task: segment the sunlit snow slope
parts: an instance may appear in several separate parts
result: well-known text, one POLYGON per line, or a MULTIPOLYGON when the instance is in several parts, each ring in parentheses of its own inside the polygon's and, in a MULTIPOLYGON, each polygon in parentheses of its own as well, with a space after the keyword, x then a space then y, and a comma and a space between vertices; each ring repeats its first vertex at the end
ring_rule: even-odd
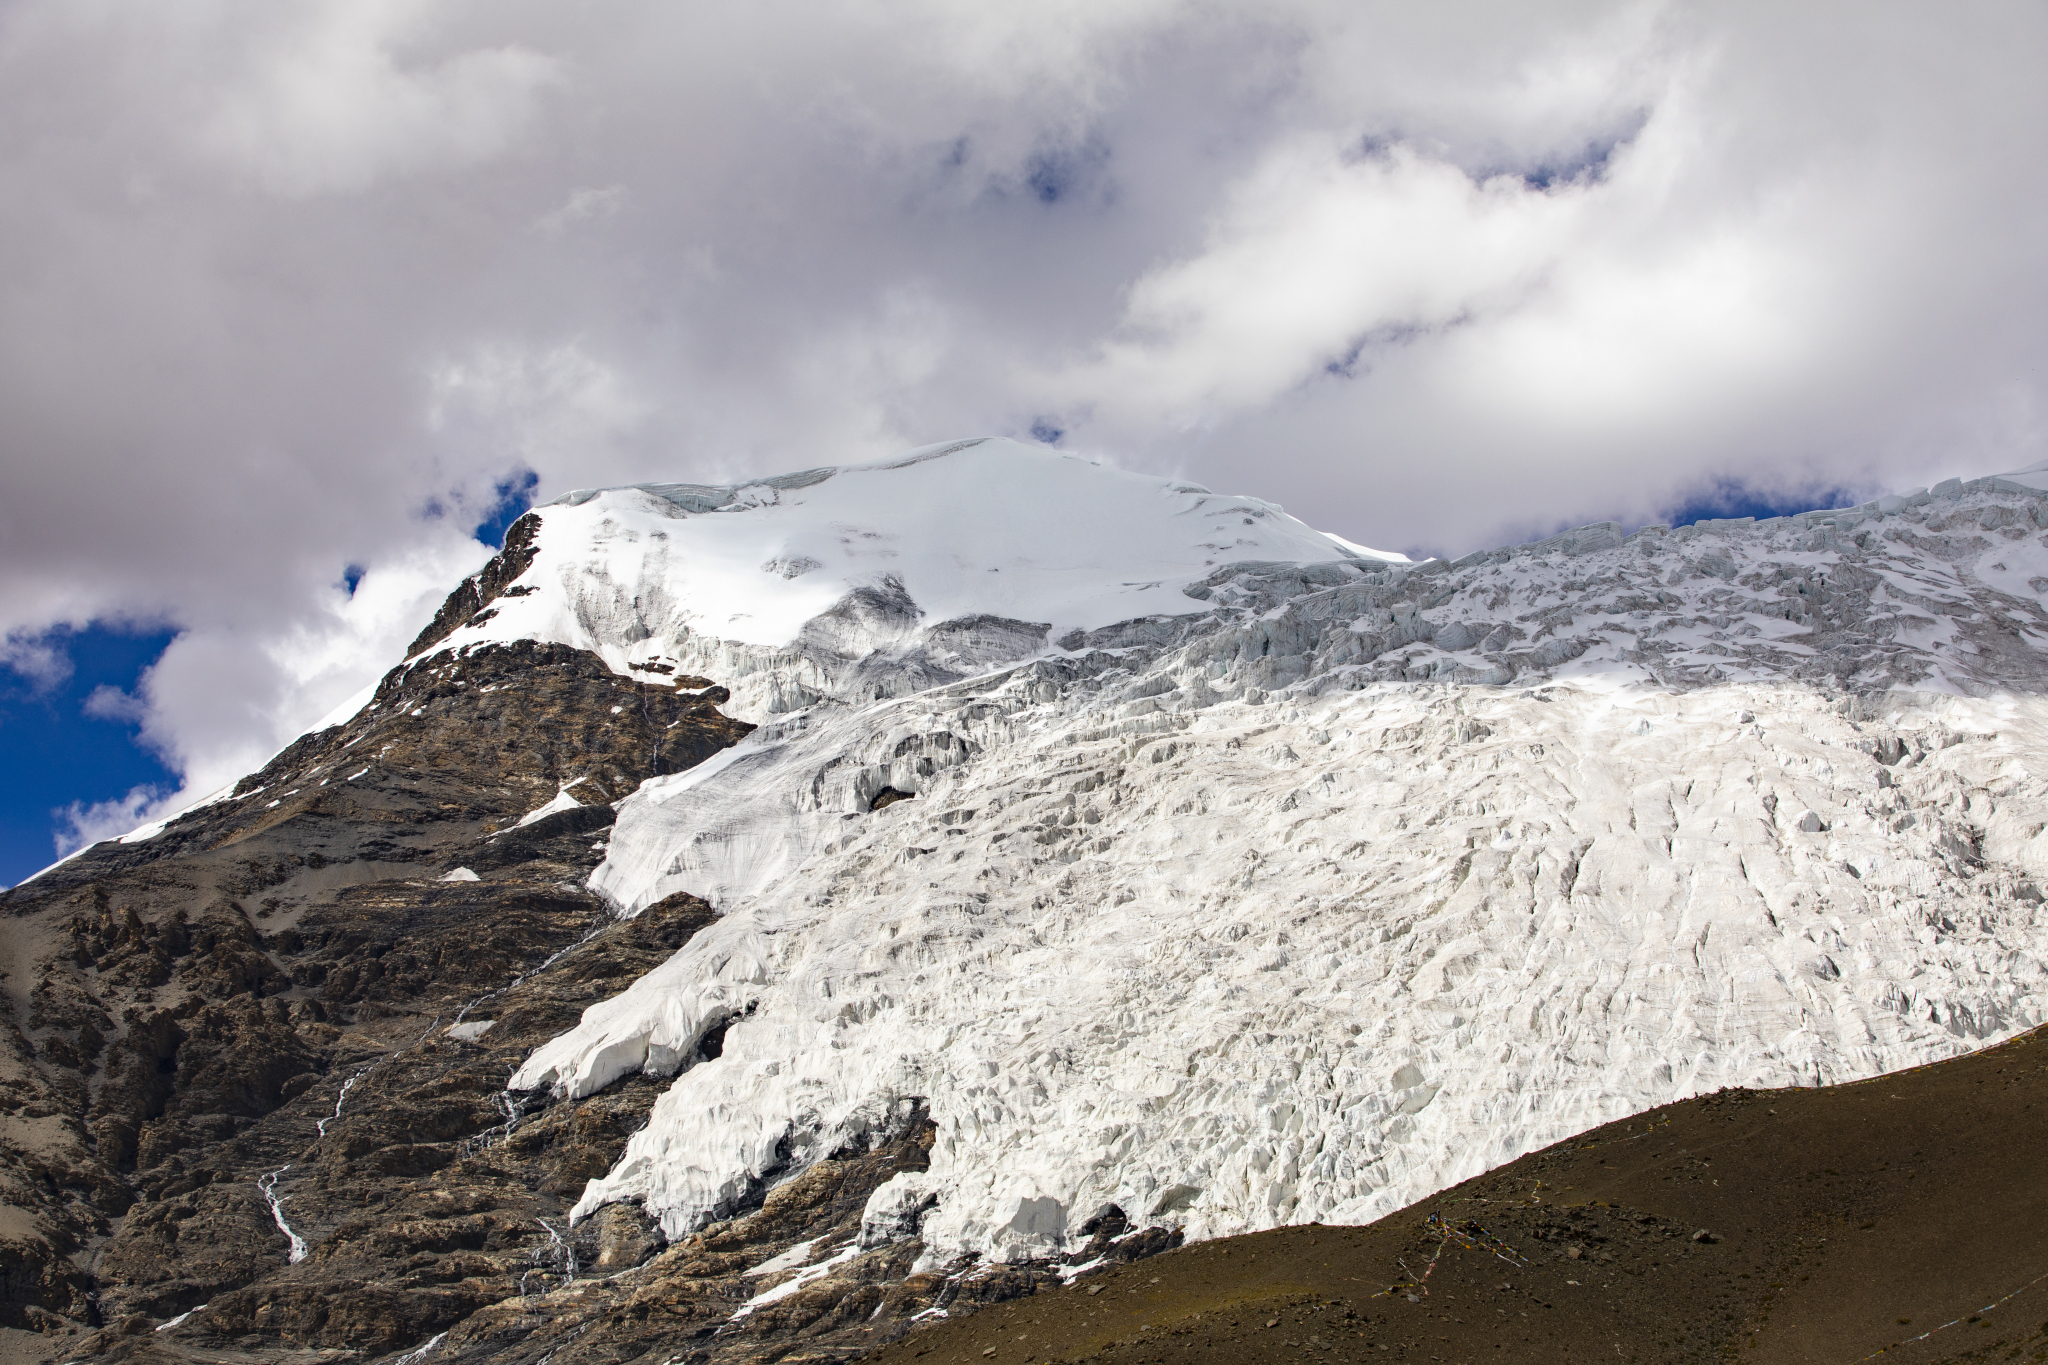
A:
POLYGON ((1249 560, 1407 562, 1315 531, 1268 502, 1120 471, 1073 455, 1005 440, 973 440, 932 447, 877 465, 820 468, 737 487, 672 484, 573 493, 544 509, 538 559, 509 594, 439 647, 530 637, 595 651, 617 670, 655 678, 672 666, 713 675, 735 691, 735 713, 751 719, 848 693, 887 696, 1046 648, 1048 640, 1154 612, 1183 613, 1197 607, 1181 590, 1224 563, 1249 560))
POLYGON ((677 669, 721 680, 760 729, 734 750, 628 797, 594 884, 628 914, 682 889, 711 898, 724 918, 525 1064, 512 1085, 586 1094, 638 1069, 679 1075, 647 1125, 580 1207, 638 1198, 679 1234, 924 1100, 940 1132, 929 1173, 900 1176, 869 1204, 868 1237, 923 1236, 932 1257, 1049 1255, 1104 1205, 1199 1235, 1375 1214, 1587 1125, 1706 1087, 1839 1081, 1950 1054, 2043 1018, 2048 747, 2045 478, 2018 474, 1836 513, 1624 534, 1607 524, 1445 565, 1364 558, 1270 507, 1002 442, 727 490, 668 486, 580 495, 541 512, 538 558, 509 593, 439 648, 530 635, 597 650, 619 670, 677 669))

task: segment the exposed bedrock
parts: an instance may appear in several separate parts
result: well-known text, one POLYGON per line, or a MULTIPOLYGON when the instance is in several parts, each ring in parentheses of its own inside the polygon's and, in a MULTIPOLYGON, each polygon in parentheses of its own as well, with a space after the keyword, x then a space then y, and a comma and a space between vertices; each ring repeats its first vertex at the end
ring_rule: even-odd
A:
POLYGON ((493 602, 509 592, 520 596, 532 589, 515 589, 513 585, 529 569, 538 553, 536 541, 541 519, 526 513, 509 525, 501 551, 480 571, 466 579, 446 598, 435 617, 407 649, 408 658, 417 656, 467 624, 481 624, 490 618, 482 615, 493 602))
POLYGON ((373 1353, 400 1346, 516 1289, 541 1229, 611 1164, 656 1090, 652 1081, 508 1122, 502 1079, 525 1053, 679 948, 711 915, 702 902, 680 896, 632 923, 618 923, 582 882, 601 855, 616 801, 647 777, 684 769, 738 740, 750 728, 719 713, 723 690, 694 677, 639 683, 568 647, 526 642, 477 648, 392 670, 368 707, 341 726, 304 737, 229 794, 131 842, 102 844, 0 897, 7 1032, 0 1039, 0 1327, 48 1334, 54 1352, 177 1350, 173 1337, 147 1329, 205 1303, 206 1340, 256 1350, 340 1346, 373 1353), (291 1263, 294 1234, 311 1253, 291 1263))

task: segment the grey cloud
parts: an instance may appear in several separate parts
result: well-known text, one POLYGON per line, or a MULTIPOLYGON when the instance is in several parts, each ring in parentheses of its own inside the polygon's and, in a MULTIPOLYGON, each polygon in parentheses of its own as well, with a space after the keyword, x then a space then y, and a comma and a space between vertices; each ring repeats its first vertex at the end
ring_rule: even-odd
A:
POLYGON ((1396 4, 746 7, 323 4, 108 7, 25 0, 0 17, 0 633, 22 659, 49 625, 111 617, 171 621, 185 632, 141 690, 148 734, 199 784, 225 779, 374 675, 481 550, 465 537, 512 470, 535 469, 541 492, 643 478, 715 479, 869 456, 961 433, 1060 429, 1066 443, 1275 499, 1360 542, 1454 551, 1580 519, 1653 514, 1720 478, 1767 488, 1909 482, 2039 459, 2047 286, 2041 255, 2044 19, 2027 7, 1499 5, 1480 13, 1396 4), (368 569, 353 598, 335 586, 345 564, 368 569))
POLYGON ((71 661, 61 648, 29 634, 0 637, 0 665, 27 680, 34 692, 45 693, 63 684, 71 675, 73 668, 71 661))
POLYGON ((104 684, 95 687, 82 704, 83 711, 87 716, 111 721, 140 722, 146 717, 148 708, 144 700, 117 687, 104 684))

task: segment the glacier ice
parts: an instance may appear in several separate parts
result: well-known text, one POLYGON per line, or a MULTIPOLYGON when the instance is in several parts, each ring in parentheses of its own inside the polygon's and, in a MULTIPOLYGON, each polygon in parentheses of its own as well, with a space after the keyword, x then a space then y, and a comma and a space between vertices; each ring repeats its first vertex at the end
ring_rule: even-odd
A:
POLYGON ((1252 520, 1267 549, 1207 564, 1176 539, 1199 493, 1073 461, 1057 496, 1022 509, 999 551, 1035 546, 1030 591, 986 599, 925 540, 928 507, 911 485, 969 454, 1000 487, 1013 452, 967 447, 895 469, 894 506, 835 507, 839 476, 749 490, 596 493, 545 512, 536 591, 446 643, 457 650, 496 631, 558 629, 624 671, 648 660, 703 664, 762 725, 742 745, 627 798, 593 884, 626 914, 684 889, 710 898, 722 915, 665 963, 528 1058, 511 1085, 584 1095, 636 1070, 675 1075, 644 1129, 577 1207, 635 1198, 675 1236, 741 1206, 766 1184, 927 1108, 939 1131, 929 1172, 899 1176, 870 1200, 862 1241, 921 1234, 933 1258, 1046 1256, 1108 1206, 1203 1237, 1299 1221, 1366 1219, 1584 1127, 1721 1084, 1823 1084, 1951 1055, 2044 1019, 2048 716, 2048 552, 2037 476, 2014 475, 1835 513, 1634 533, 1603 525, 1446 564, 1362 559, 1275 512, 1252 520), (1160 566, 1112 584, 1052 574, 1070 505, 1118 504, 1117 554, 1160 566), (829 545, 730 530, 800 494, 810 524, 857 526, 896 549, 894 560, 832 559, 829 545), (684 557, 642 551, 660 523, 721 519, 684 557), (713 620, 716 591, 754 581, 751 636, 713 620), (801 553, 821 566, 791 578, 760 567, 801 553))

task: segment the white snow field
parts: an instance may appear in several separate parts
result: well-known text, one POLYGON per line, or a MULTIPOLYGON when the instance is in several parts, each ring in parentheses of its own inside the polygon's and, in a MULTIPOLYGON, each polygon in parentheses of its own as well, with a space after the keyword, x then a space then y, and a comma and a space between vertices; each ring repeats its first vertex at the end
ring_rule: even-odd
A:
POLYGON ((594 651, 619 672, 659 677, 645 666, 674 664, 712 676, 735 692, 736 714, 783 711, 859 689, 838 675, 878 648, 919 641, 918 658, 894 658, 872 685, 888 695, 928 679, 982 671, 986 659, 1040 652, 1051 639, 1153 612, 1180 613, 1197 606, 1181 590, 1221 564, 1252 559, 1407 563, 1401 555, 1349 547, 1256 498, 1219 496, 1197 485, 1136 475, 1048 449, 993 438, 930 447, 882 464, 816 469, 734 488, 671 484, 572 493, 544 509, 539 556, 517 585, 528 592, 492 602, 489 617, 442 642, 443 650, 488 640, 541 639, 594 651))
POLYGON ((1837 512, 1624 534, 1607 524, 1448 564, 1363 554, 1264 505, 994 440, 728 490, 663 486, 578 495, 541 511, 540 555, 513 590, 435 652, 530 635, 595 650, 622 673, 701 672, 734 689, 733 712, 762 724, 741 746, 626 798, 593 884, 629 915, 678 890, 707 896, 723 915, 672 958, 530 1057, 510 1085, 583 1096, 637 1069, 676 1076, 645 1128, 577 1208, 640 1199, 674 1237, 732 1210, 767 1184, 927 1108, 939 1131, 929 1173, 899 1176, 869 1202, 866 1240, 921 1234, 929 1260, 1049 1256, 1105 1205, 1200 1238, 1292 1222, 1366 1219, 1587 1126, 1706 1088, 1844 1081, 1974 1048, 2048 1016, 2048 703, 2048 517, 2031 472, 1837 512))

